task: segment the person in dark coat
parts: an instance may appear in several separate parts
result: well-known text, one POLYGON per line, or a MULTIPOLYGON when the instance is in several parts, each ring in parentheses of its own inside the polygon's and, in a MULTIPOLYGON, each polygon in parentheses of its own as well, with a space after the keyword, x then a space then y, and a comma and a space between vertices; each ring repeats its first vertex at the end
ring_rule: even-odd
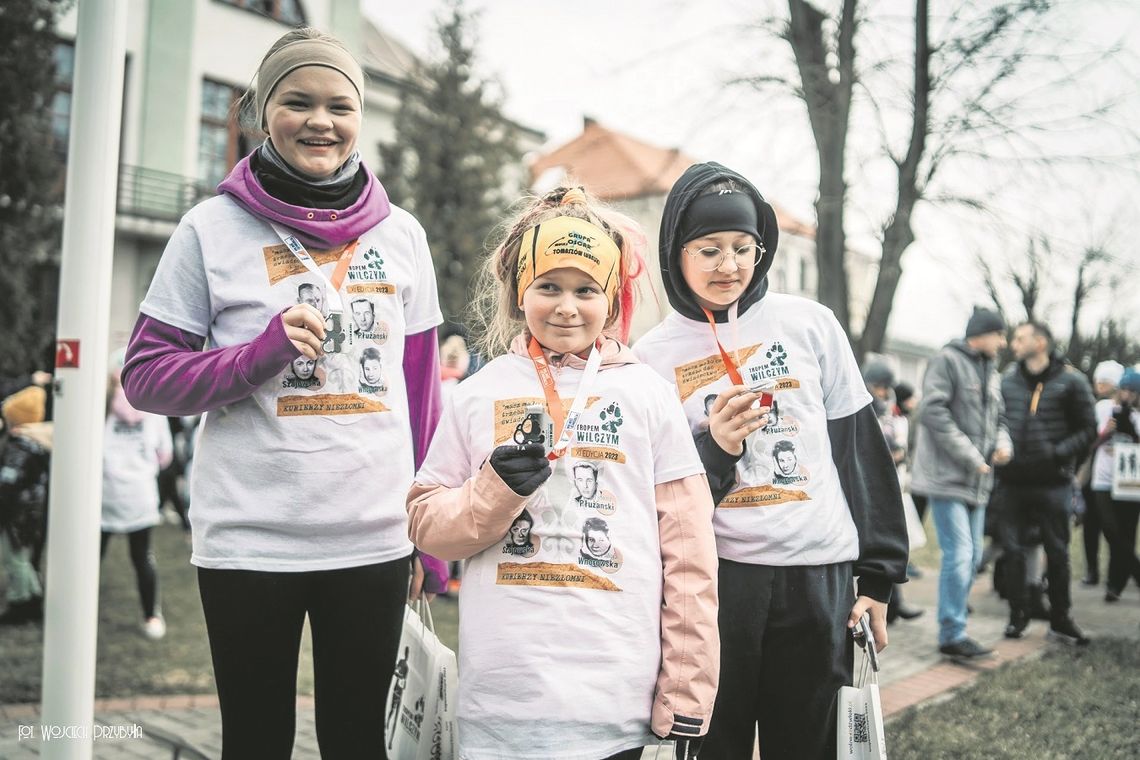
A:
POLYGON ((999 534, 1005 555, 1005 587, 1010 606, 1010 620, 1004 634, 1009 638, 1021 638, 1029 619, 1025 562, 1031 532, 1038 531, 1046 553, 1051 637, 1073 644, 1088 644, 1088 639, 1071 618, 1069 541, 1073 480, 1078 459, 1086 454, 1095 436, 1094 398, 1087 379, 1056 354, 1052 333, 1046 325, 1030 321, 1017 326, 1011 345, 1017 362, 1003 374, 1002 391, 1008 428, 1013 444, 1013 459, 997 469, 999 499, 1001 503, 999 534))

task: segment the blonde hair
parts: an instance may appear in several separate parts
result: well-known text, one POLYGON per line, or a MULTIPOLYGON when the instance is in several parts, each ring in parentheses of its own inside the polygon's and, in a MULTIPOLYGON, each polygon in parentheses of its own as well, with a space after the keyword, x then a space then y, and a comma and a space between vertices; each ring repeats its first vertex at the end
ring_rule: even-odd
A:
POLYGON ((471 330, 476 347, 487 356, 496 356, 505 352, 516 335, 526 331, 525 316, 519 306, 517 272, 522 234, 532 227, 554 217, 569 216, 586 220, 604 230, 616 244, 621 254, 618 291, 611 308, 604 334, 624 342, 627 338, 636 296, 636 280, 644 270, 645 237, 637 222, 605 205, 581 187, 563 185, 541 196, 527 196, 512 204, 512 215, 491 234, 499 240, 485 260, 475 281, 471 330))

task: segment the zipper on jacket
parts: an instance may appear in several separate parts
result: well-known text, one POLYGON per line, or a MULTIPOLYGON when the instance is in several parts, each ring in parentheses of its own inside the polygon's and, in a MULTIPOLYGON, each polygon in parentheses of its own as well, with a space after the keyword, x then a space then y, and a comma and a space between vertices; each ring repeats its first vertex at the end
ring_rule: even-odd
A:
POLYGON ((1039 381, 1032 395, 1029 409, 1030 413, 1030 416, 1036 416, 1039 402, 1041 396, 1044 388, 1044 383, 1039 381))

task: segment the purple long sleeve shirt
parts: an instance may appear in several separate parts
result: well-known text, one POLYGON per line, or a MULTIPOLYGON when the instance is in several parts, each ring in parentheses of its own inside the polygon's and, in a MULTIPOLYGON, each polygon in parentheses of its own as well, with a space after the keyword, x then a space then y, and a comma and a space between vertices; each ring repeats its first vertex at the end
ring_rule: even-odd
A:
MULTIPOLYGON (((248 398, 260 386, 282 371, 300 353, 287 336, 280 315, 275 315, 262 333, 248 343, 203 351, 205 338, 140 313, 129 343, 122 373, 122 385, 130 404, 137 409, 167 416, 193 415, 219 408, 248 398)), ((417 470, 425 456, 441 414, 440 378, 437 332, 434 328, 405 337, 403 366, 414 447, 414 462, 417 470)), ((426 572, 425 587, 428 592, 438 593, 446 590, 448 574, 446 563, 428 555, 420 554, 426 572)))

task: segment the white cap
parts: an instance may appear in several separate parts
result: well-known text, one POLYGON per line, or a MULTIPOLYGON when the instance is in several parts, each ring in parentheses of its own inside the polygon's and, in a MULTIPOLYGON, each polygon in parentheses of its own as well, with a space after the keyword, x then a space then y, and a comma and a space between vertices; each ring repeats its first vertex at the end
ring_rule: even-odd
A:
POLYGON ((1124 372, 1124 367, 1119 363, 1112 360, 1108 360, 1099 363, 1094 370, 1093 376, 1096 383, 1105 383, 1117 387, 1124 372))

